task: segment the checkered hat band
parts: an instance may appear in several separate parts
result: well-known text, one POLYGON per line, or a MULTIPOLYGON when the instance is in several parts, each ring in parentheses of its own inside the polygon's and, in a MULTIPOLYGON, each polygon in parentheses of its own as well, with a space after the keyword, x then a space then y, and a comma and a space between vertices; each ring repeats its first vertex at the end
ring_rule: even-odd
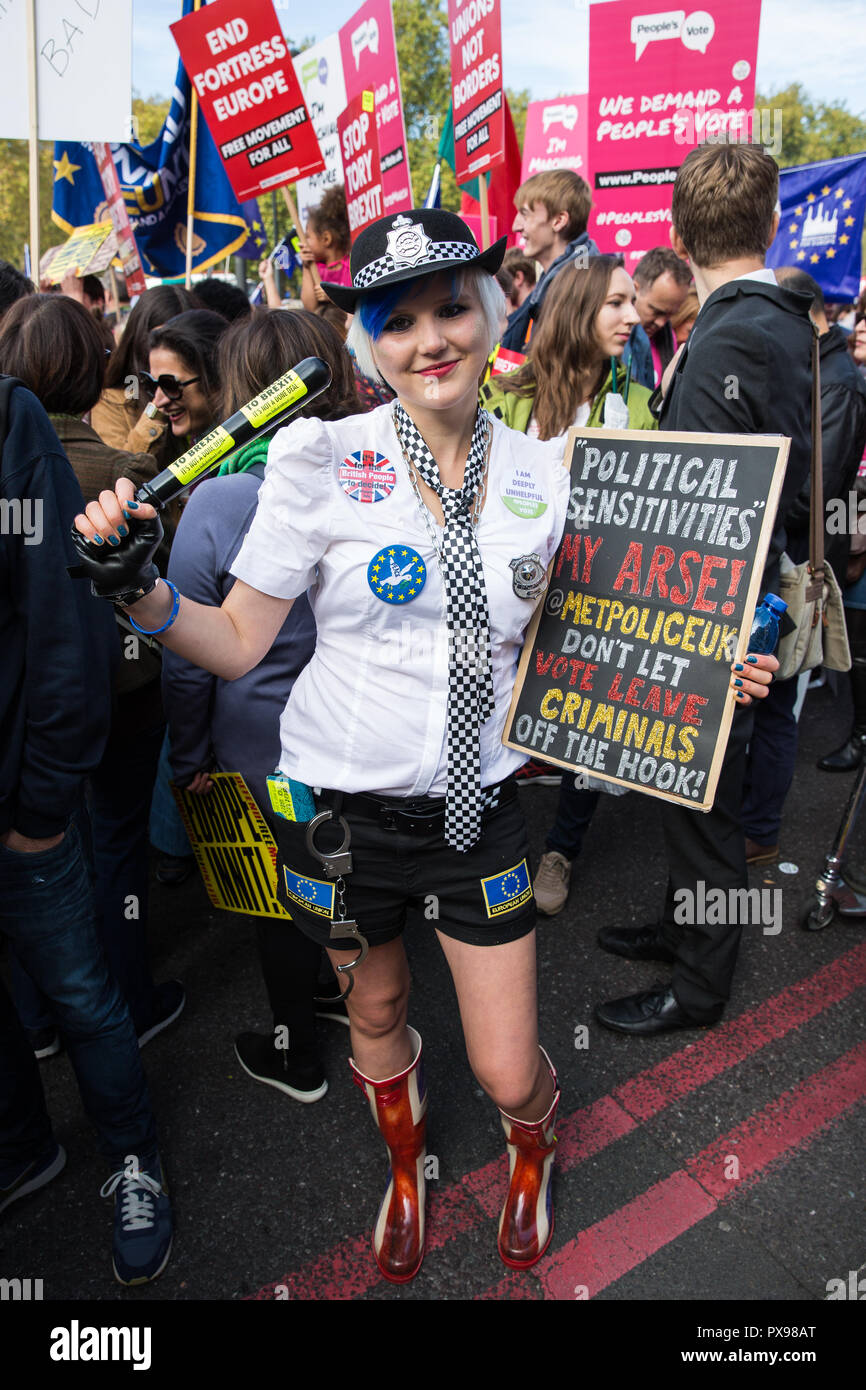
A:
POLYGON ((353 279, 353 287, 358 290, 368 288, 387 276, 405 269, 421 270, 425 265, 472 259, 480 255, 479 248, 474 244, 452 241, 433 243, 428 251, 409 267, 405 261, 396 261, 392 255, 388 253, 360 269, 353 279))

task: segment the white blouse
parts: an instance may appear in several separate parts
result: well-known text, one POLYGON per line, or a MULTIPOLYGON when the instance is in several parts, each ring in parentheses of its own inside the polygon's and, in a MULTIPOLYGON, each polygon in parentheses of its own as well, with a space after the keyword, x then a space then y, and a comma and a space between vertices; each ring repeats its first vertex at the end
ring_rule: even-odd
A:
MULTIPOLYGON (((444 592, 436 555, 407 470, 388 404, 335 423, 300 419, 277 433, 272 442, 255 518, 231 570, 235 576, 268 595, 291 599, 307 590, 318 628, 313 658, 296 681, 281 718, 281 771, 310 785, 399 796, 445 795, 447 776, 448 645, 444 592)), ((481 782, 484 787, 501 781, 525 761, 525 755, 501 744, 522 642, 535 602, 515 596, 510 560, 536 554, 546 569, 564 530, 570 485, 561 443, 532 441, 491 418, 493 431, 485 502, 476 530, 487 590, 495 712, 480 728, 481 782)))

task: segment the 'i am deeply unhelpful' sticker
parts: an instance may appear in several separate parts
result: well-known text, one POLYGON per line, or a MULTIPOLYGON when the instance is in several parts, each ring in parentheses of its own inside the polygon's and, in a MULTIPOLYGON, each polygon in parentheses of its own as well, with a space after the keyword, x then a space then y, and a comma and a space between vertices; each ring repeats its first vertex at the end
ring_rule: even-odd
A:
POLYGON ((425 563, 416 550, 407 546, 396 545, 392 547, 386 547, 375 555, 368 566, 367 579, 372 592, 382 601, 389 604, 404 604, 415 599, 424 587, 427 575, 425 563))
POLYGON ((385 456, 374 450, 365 449, 356 451, 345 457, 339 468, 338 477, 341 488, 350 499, 362 503, 377 503, 389 497, 397 482, 396 467, 385 456))
POLYGON ((502 502, 514 515, 524 519, 534 519, 543 515, 548 505, 548 498, 539 480, 530 468, 515 466, 506 480, 504 488, 500 495, 502 502))

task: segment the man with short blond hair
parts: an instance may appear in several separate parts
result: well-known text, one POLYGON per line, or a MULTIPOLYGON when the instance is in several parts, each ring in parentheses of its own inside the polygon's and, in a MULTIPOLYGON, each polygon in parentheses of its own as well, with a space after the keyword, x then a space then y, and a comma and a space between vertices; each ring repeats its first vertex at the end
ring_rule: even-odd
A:
POLYGON ((557 169, 534 175, 519 187, 515 195, 516 214, 512 229, 522 237, 525 255, 541 264, 543 274, 530 295, 510 316, 502 342, 504 348, 520 352, 525 351, 549 284, 562 267, 572 262, 585 266, 590 256, 598 254, 598 247, 589 237, 586 229, 592 204, 589 184, 571 170, 557 169))

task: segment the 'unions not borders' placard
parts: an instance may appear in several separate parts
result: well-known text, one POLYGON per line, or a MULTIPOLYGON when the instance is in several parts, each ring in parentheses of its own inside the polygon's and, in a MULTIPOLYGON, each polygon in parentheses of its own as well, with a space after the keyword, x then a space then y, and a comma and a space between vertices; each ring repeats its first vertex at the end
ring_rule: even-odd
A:
POLYGON ((572 487, 565 532, 552 566, 549 587, 527 634, 503 742, 545 761, 706 811, 711 808, 735 704, 730 685, 730 662, 744 657, 788 456, 789 440, 780 437, 572 429, 568 441, 572 487))

